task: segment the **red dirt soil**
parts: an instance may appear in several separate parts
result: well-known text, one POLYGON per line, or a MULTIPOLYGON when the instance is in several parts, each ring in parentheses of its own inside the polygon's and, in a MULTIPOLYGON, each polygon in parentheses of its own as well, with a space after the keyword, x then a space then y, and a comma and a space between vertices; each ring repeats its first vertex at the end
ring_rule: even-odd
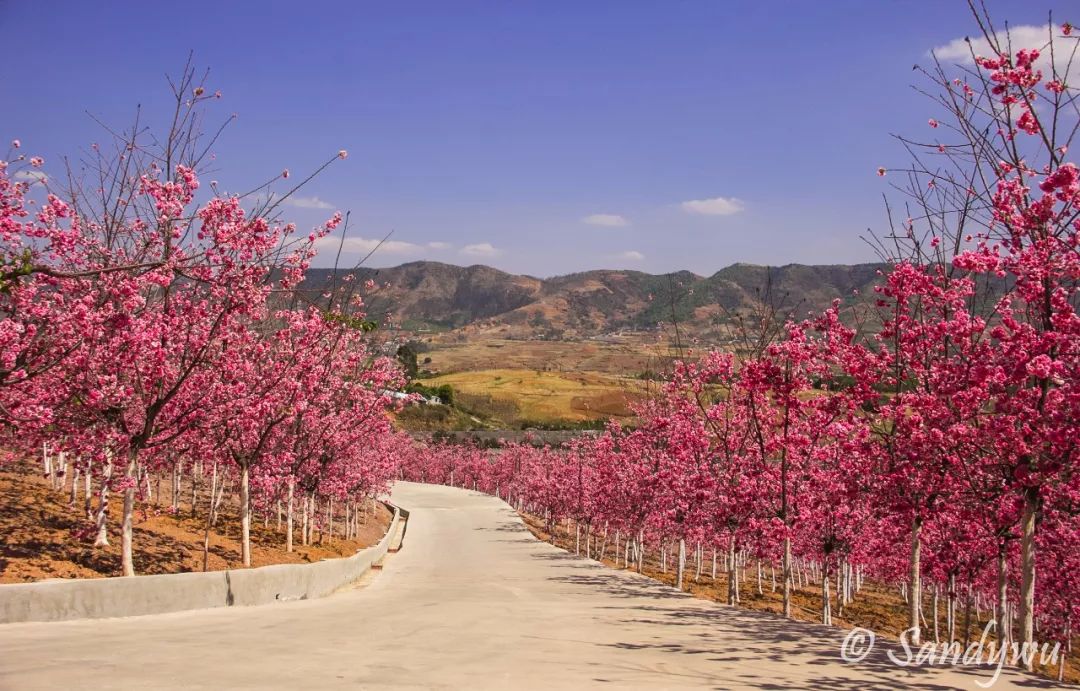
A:
MULTIPOLYGON (((122 498, 113 494, 109 502, 109 546, 97 548, 74 537, 73 532, 85 525, 81 487, 77 509, 68 505, 68 490, 61 492, 52 489, 31 464, 11 464, 0 471, 0 583, 13 583, 59 578, 94 578, 121 575, 120 527, 122 498)), ((170 513, 168 489, 159 506, 154 500, 136 505, 133 540, 134 562, 137 574, 154 574, 202 571, 206 489, 193 517, 189 501, 182 501, 177 516, 170 513)), ((364 511, 358 537, 347 541, 336 535, 331 539, 316 529, 312 546, 300 545, 300 521, 294 524, 294 553, 285 552, 284 524, 279 532, 272 514, 265 528, 261 514, 252 519, 252 567, 283 563, 304 563, 353 555, 360 549, 377 543, 385 533, 392 516, 383 504, 376 504, 376 514, 364 511)), ((235 496, 223 500, 216 526, 211 532, 208 561, 209 571, 241 567, 240 524, 235 496)), ((335 531, 343 529, 344 515, 337 512, 335 531)), ((185 485, 183 496, 190 500, 190 487, 185 485)))

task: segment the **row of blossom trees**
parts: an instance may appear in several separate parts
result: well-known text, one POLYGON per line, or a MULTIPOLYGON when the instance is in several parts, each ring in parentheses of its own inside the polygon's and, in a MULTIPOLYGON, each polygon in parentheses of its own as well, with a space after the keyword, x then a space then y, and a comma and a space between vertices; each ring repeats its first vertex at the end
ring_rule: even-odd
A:
POLYGON ((934 632, 939 593, 944 593, 953 625, 958 598, 992 604, 1000 634, 1024 642, 1068 639, 1080 612, 1080 319, 1077 308, 1080 273, 1080 170, 1065 158, 1080 117, 1068 72, 1076 47, 1070 26, 1048 27, 1044 46, 1016 47, 981 15, 985 37, 972 43, 971 66, 954 73, 942 65, 926 73, 941 88, 936 100, 949 116, 929 121, 937 140, 921 144, 903 139, 915 160, 898 185, 909 217, 881 245, 890 260, 868 311, 837 305, 805 321, 788 321, 779 338, 745 339, 752 346, 735 353, 712 352, 677 364, 659 395, 638 409, 639 422, 631 430, 612 425, 599 439, 583 441, 565 452, 514 446, 489 459, 474 451, 437 450, 408 469, 410 477, 467 486, 497 494, 553 522, 572 517, 587 530, 624 538, 623 551, 672 550, 681 586, 688 545, 726 551, 733 578, 738 553, 780 566, 784 613, 790 616, 797 563, 815 564, 820 573, 823 621, 844 605, 864 573, 904 586, 914 643, 929 626, 924 593, 934 592, 934 632))
POLYGON ((123 504, 120 531, 123 574, 134 575, 133 523, 136 507, 151 489, 150 476, 172 476, 176 495, 182 475, 212 475, 208 501, 214 515, 228 478, 238 490, 244 566, 251 564, 250 525, 253 506, 286 505, 288 550, 293 548, 293 514, 301 513, 305 526, 317 520, 316 507, 326 506, 332 521, 334 503, 355 515, 359 502, 384 490, 405 440, 391 429, 386 391, 402 383, 397 365, 373 351, 357 287, 346 280, 318 299, 302 286, 317 241, 339 227, 340 214, 305 237, 275 220, 273 198, 246 212, 239 196, 221 193, 214 184, 200 195, 199 168, 207 158, 207 147, 196 134, 201 102, 211 97, 188 68, 176 88, 176 114, 166 138, 154 141, 140 128, 118 135, 109 147, 94 146, 90 160, 66 188, 44 174, 44 160, 21 154, 21 142, 13 141, 7 162, 0 162, 0 420, 8 459, 46 453, 46 472, 71 484, 73 502, 80 484, 86 496, 87 534, 99 544, 108 544, 108 501, 118 494, 123 504))

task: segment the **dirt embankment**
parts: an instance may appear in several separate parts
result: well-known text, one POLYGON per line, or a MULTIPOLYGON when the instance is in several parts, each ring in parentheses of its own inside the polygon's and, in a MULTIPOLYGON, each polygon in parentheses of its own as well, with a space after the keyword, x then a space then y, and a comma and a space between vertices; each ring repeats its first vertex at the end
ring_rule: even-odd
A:
MULTIPOLYGON (((76 508, 69 505, 69 487, 62 492, 52 489, 31 464, 13 464, 0 471, 0 583, 26 582, 54 578, 91 578, 121 575, 119 530, 122 499, 114 495, 109 502, 109 547, 96 547, 75 535, 86 524, 81 487, 76 508)), ((206 519, 206 489, 202 488, 193 513, 190 486, 185 482, 178 512, 173 515, 167 479, 160 484, 164 491, 159 496, 155 480, 152 500, 139 503, 135 515, 133 546, 136 571, 139 575, 203 571, 203 544, 206 519)), ((295 521, 293 552, 285 552, 284 517, 279 531, 275 511, 265 517, 257 513, 252 522, 252 566, 286 563, 303 563, 353 555, 360 549, 378 543, 393 516, 382 504, 376 504, 374 516, 367 505, 357 537, 346 541, 341 537, 345 515, 338 509, 334 537, 317 528, 311 546, 300 545, 300 520, 295 521)), ((235 497, 224 500, 209 542, 208 571, 241 567, 240 525, 235 497)))

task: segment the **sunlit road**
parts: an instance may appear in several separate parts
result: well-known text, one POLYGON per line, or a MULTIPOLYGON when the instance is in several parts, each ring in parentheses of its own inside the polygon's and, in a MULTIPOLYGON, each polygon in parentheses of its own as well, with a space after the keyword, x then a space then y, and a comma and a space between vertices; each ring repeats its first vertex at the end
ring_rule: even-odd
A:
MULTIPOLYGON (((783 689, 974 688, 989 672, 969 673, 937 668, 915 670, 896 668, 877 651, 860 665, 845 664, 839 657, 841 632, 696 600, 644 578, 602 567, 535 540, 504 502, 474 492, 401 482, 392 499, 412 512, 403 551, 388 557, 385 568, 356 587, 323 599, 246 608, 228 608, 124 619, 0 625, 0 689, 297 689, 409 687, 416 688, 671 688, 678 687, 783 689)), ((1043 687, 1033 679, 1007 672, 994 688, 1043 687)))

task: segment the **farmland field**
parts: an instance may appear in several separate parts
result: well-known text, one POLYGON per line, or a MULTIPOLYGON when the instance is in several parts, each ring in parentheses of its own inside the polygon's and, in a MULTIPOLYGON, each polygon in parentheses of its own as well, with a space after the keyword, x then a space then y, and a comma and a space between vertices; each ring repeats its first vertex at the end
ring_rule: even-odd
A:
POLYGON ((647 393, 647 382, 628 377, 587 371, 565 372, 524 369, 484 369, 475 371, 462 371, 425 379, 423 383, 430 386, 450 385, 454 389, 457 402, 463 407, 507 422, 526 421, 549 423, 560 421, 580 421, 631 416, 629 404, 647 393))
POLYGON ((464 342, 436 342, 432 350, 423 355, 431 358, 431 362, 421 366, 439 374, 496 369, 516 369, 563 372, 593 372, 624 377, 638 377, 644 372, 658 369, 670 356, 670 349, 665 345, 643 336, 618 342, 580 341, 509 340, 495 339, 464 342))

